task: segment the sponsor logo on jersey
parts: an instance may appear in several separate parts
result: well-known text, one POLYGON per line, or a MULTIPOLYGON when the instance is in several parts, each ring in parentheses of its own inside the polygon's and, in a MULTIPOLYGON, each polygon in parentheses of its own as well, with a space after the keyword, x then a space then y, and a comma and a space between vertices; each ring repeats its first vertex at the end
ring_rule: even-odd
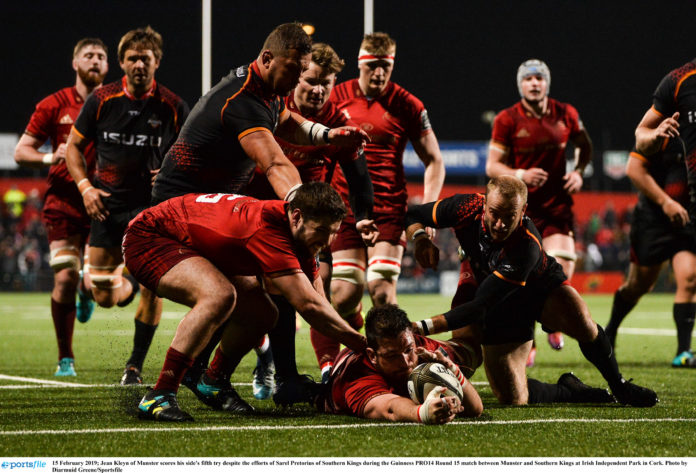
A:
POLYGON ((162 121, 156 116, 158 115, 153 115, 152 117, 148 119, 147 123, 153 128, 157 128, 162 125, 162 121))
POLYGON ((69 114, 65 114, 64 116, 60 118, 59 123, 61 125, 69 125, 75 123, 69 114))
POLYGON ((515 136, 517 138, 525 138, 530 136, 530 134, 526 128, 522 128, 515 136))
POLYGON ((140 115, 140 111, 138 110, 129 110, 128 113, 131 116, 138 116, 140 115))
POLYGON ((129 146, 146 147, 158 147, 162 144, 162 139, 160 136, 156 136, 141 134, 130 134, 114 132, 109 132, 103 131, 103 138, 105 142, 110 143, 129 146))

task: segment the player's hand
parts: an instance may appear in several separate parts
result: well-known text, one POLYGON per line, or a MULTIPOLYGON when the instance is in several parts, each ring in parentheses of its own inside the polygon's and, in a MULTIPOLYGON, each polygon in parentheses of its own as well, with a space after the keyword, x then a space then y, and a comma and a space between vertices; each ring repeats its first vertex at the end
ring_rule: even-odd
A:
POLYGON ((106 208, 102 200, 104 198, 110 197, 110 193, 103 190, 92 187, 83 194, 83 203, 88 214, 92 219, 103 222, 109 214, 109 212, 106 208))
POLYGON ((421 414, 420 412, 421 421, 426 424, 444 424, 453 420, 457 414, 463 410, 458 398, 454 396, 449 396, 441 397, 446 390, 445 386, 440 386, 432 390, 424 402, 421 406, 421 414))
POLYGON ((442 364, 452 371, 458 370, 458 368, 452 361, 449 357, 445 355, 439 350, 432 351, 428 350, 424 347, 416 347, 415 352, 421 362, 441 363, 442 364))
POLYGON ((361 237, 363 242, 366 246, 370 247, 374 246, 379 236, 379 231, 373 219, 364 219, 356 222, 356 228, 361 237))
POLYGON ((662 139, 670 139, 675 137, 680 136, 679 129, 679 112, 675 112, 672 116, 664 119, 658 126, 655 130, 655 140, 662 139))
POLYGON ((158 167, 158 169, 150 170, 151 180, 151 186, 155 187, 154 186, 156 178, 160 170, 158 167))
POLYGON ((580 172, 576 170, 574 170, 564 175, 563 179, 565 182, 563 189, 569 194, 573 194, 581 190, 583 185, 583 178, 580 172))
POLYGON ((351 126, 344 126, 342 127, 334 128, 329 131, 329 140, 330 144, 338 146, 348 146, 361 147, 370 141, 369 135, 360 128, 351 126))
POLYGON ((51 164, 52 165, 54 165, 60 163, 61 161, 65 161, 66 157, 67 144, 63 143, 58 146, 58 148, 54 151, 53 156, 53 160, 51 164))
POLYGON ((674 200, 670 198, 665 201, 662 206, 662 209, 664 213, 669 219, 672 224, 676 227, 683 227, 689 222, 689 218, 688 213, 684 207, 674 200))
POLYGON ((436 229, 431 227, 425 227, 425 230, 426 234, 431 240, 435 238, 436 234, 436 229))
POLYGON ((436 270, 439 262, 439 250, 428 237, 420 237, 415 240, 414 252, 414 256, 416 260, 422 267, 436 270))
POLYGON ((530 187, 540 187, 544 185, 548 178, 548 173, 544 170, 540 168, 529 168, 531 169, 526 169, 522 175, 522 180, 530 187))

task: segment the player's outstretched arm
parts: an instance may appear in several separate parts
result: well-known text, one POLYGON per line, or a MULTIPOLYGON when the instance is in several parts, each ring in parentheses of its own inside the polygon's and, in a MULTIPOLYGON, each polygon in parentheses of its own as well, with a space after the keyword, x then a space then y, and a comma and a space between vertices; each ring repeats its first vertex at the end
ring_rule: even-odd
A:
POLYGON ((20 139, 15 149, 15 153, 14 158, 16 163, 21 166, 39 168, 49 166, 56 164, 65 159, 66 153, 66 145, 62 142, 54 152, 46 153, 42 153, 38 151, 44 142, 26 133, 20 137, 20 139))
POLYGON ((343 146, 357 148, 370 141, 369 137, 366 132, 355 126, 344 126, 331 129, 320 123, 314 122, 306 119, 297 113, 288 111, 288 113, 283 113, 280 118, 279 123, 274 133, 281 138, 293 143, 301 145, 326 145, 330 144, 343 147, 343 146))
POLYGON ((294 273, 287 275, 279 276, 272 279, 275 286, 308 323, 321 333, 340 342, 355 351, 360 352, 367 346, 365 337, 353 329, 334 309, 323 294, 314 287, 304 273, 294 273))
POLYGON ((675 112, 671 117, 664 117, 651 107, 645 114, 635 131, 636 141, 636 150, 643 155, 652 155, 658 151, 666 140, 679 136, 679 112, 675 112))
POLYGON ((411 399, 391 393, 377 396, 371 399, 365 406, 363 414, 365 418, 404 422, 416 422, 428 424, 442 424, 453 421, 457 413, 461 413, 462 407, 457 397, 451 396, 440 398, 438 392, 447 389, 443 387, 434 389, 422 405, 415 404, 411 399))

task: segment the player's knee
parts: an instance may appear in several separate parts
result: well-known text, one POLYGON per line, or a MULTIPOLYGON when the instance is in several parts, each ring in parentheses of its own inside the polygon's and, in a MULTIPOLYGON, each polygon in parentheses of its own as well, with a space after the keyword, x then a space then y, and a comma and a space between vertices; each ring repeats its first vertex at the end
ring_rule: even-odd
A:
POLYGON ((340 281, 344 281, 352 284, 358 286, 364 285, 365 279, 365 267, 362 261, 355 259, 335 259, 332 264, 332 280, 340 281))
POLYGON ((54 271, 57 272, 67 269, 76 272, 80 270, 80 256, 79 251, 76 247, 68 245, 51 250, 49 264, 54 271))
POLYGON ((682 278, 682 281, 677 281, 677 285, 685 292, 693 296, 696 294, 696 274, 692 273, 682 278))
POLYGON ((368 263, 367 274, 367 279, 368 283, 379 280, 385 280, 394 283, 397 281, 401 270, 401 262, 400 258, 387 257, 383 256, 377 256, 370 258, 368 263))
POLYGON ((212 324, 220 325, 226 321, 235 309, 237 302, 237 292, 232 284, 228 286, 221 287, 212 292, 212 295, 204 302, 207 306, 203 309, 210 315, 210 320, 212 324))
POLYGON ((391 289, 383 286, 378 286, 370 289, 370 295, 374 306, 379 307, 383 306, 390 303, 391 295, 391 289))
POLYGON ((100 307, 107 308, 113 307, 118 301, 120 289, 123 285, 123 279, 122 275, 124 264, 113 266, 96 266, 86 265, 84 270, 89 276, 91 282, 92 292, 95 301, 100 307))
POLYGON ((79 281, 78 273, 74 271, 69 271, 61 270, 54 273, 54 290, 58 293, 61 300, 65 300, 74 299, 74 295, 79 281))

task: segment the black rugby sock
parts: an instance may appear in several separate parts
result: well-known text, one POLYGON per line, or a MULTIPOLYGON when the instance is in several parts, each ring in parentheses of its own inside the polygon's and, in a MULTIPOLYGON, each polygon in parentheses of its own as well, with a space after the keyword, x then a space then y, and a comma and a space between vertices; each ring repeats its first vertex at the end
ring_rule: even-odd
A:
POLYGON ((271 298, 276 305, 279 311, 277 324, 268 334, 272 351, 277 377, 292 377, 298 374, 296 361, 295 344, 296 318, 295 313, 295 309, 282 295, 271 295, 271 298))
POLYGON ((613 391, 617 387, 621 385, 622 376, 619 370, 617 361, 609 339, 601 326, 597 323, 598 334, 597 338, 591 342, 579 342, 580 349, 586 359, 592 363, 598 369, 613 391))
POLYGON ((635 306, 637 302, 632 302, 626 301, 622 295, 620 290, 617 290, 614 295, 612 306, 610 319, 606 327, 605 331, 609 339, 612 346, 615 346, 615 340, 619 326, 624 319, 635 306))
POLYGON ((133 350, 127 364, 135 367, 140 371, 142 371, 142 367, 150 346, 152 340, 158 325, 149 325, 139 321, 140 320, 135 320, 135 329, 133 350))
POLYGON ((528 395, 528 404, 563 402, 570 402, 571 398, 571 391, 565 387, 558 384, 554 384, 544 383, 532 378, 527 379, 529 397, 528 395))
POLYGON ((694 325, 696 310, 696 303, 675 303, 673 306, 673 317, 676 325, 678 346, 677 351, 677 355, 685 351, 689 351, 691 348, 691 344, 692 332, 694 325))

